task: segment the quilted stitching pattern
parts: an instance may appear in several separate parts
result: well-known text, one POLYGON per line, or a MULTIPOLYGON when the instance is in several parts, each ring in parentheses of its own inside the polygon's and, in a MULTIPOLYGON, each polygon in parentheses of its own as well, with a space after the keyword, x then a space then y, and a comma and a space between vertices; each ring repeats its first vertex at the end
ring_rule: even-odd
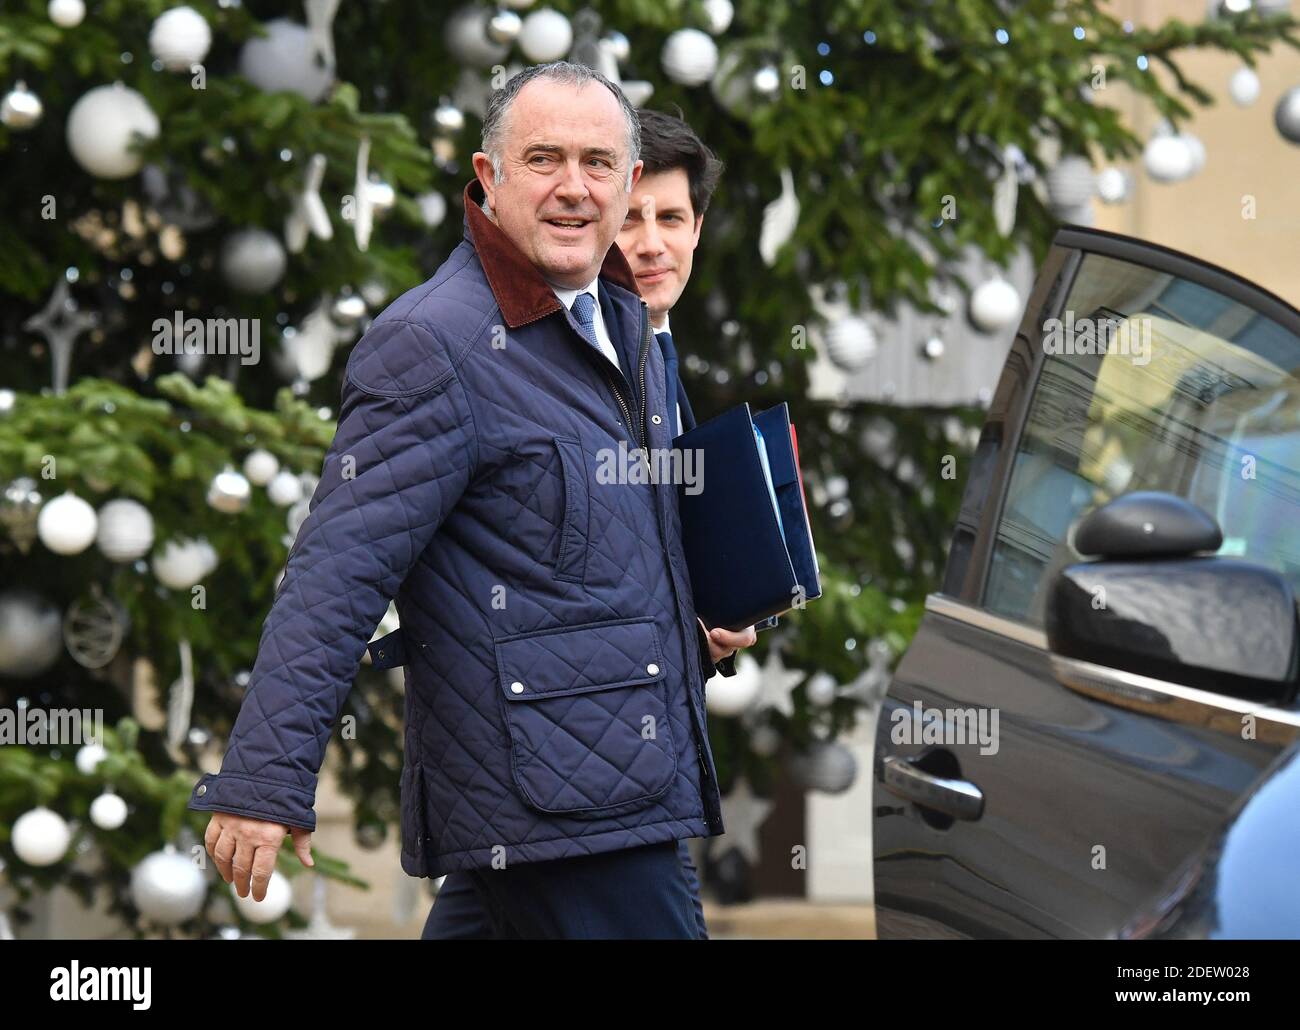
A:
MULTIPOLYGON (((714 672, 696 623, 682 551, 673 484, 602 483, 595 476, 601 450, 631 439, 593 352, 567 311, 507 331, 477 255, 467 238, 430 281, 400 297, 377 318, 349 357, 338 429, 264 629, 252 676, 220 773, 199 780, 189 807, 239 812, 315 829, 314 790, 329 736, 369 639, 392 597, 396 599, 406 660, 406 753, 402 784, 402 866, 411 875, 431 876, 490 863, 503 847, 508 861, 537 861, 723 832, 715 772, 705 730, 703 679, 714 672)), ((638 297, 603 281, 617 312, 625 367, 635 370, 646 315, 638 297)), ((651 341, 645 378, 649 409, 666 417, 663 357, 651 341)), ((646 424, 651 447, 669 447, 668 419, 646 424)), ((632 375, 631 402, 641 404, 639 377, 632 375)))

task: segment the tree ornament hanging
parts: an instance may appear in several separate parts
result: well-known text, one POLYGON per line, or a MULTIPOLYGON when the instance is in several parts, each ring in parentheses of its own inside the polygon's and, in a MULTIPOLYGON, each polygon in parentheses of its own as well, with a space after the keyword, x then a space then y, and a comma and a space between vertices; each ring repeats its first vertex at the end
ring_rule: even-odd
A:
POLYGON ((83 94, 71 107, 66 122, 66 143, 74 159, 90 174, 103 179, 120 179, 130 177, 140 170, 145 158, 136 147, 138 142, 156 139, 161 131, 159 119, 143 96, 120 82, 96 87, 83 94))
POLYGON ((178 852, 174 845, 168 844, 161 850, 151 853, 136 866, 131 877, 130 892, 133 903, 144 918, 163 926, 174 926, 196 916, 202 908, 206 892, 206 884, 203 872, 186 856, 178 852))
POLYGON ((205 18, 190 6, 178 6, 162 13, 154 22, 150 32, 149 43, 150 52, 161 61, 167 70, 189 72, 194 66, 202 63, 210 48, 212 40, 211 30, 205 18))
POLYGON ((37 523, 43 500, 35 481, 29 477, 19 477, 7 484, 0 499, 0 521, 21 553, 26 555, 37 536, 37 523))
POLYGON ((132 499, 120 498, 109 501, 99 509, 97 520, 98 524, 96 539, 97 547, 114 563, 132 562, 149 552, 154 540, 154 524, 152 516, 144 505, 132 499))
POLYGON ((99 316, 96 312, 82 311, 71 293, 66 276, 60 276, 49 299, 42 309, 23 322, 23 329, 45 336, 51 354, 53 391, 57 395, 65 394, 68 383, 73 345, 81 334, 99 325, 99 316))
POLYGON ((11 842, 14 851, 21 860, 31 866, 43 867, 55 864, 64 857, 71 841, 72 830, 62 816, 45 806, 40 806, 24 813, 13 823, 11 842))
POLYGON ((316 153, 308 162, 303 191, 295 197, 291 211, 286 217, 284 233, 286 247, 290 253, 299 253, 304 249, 309 234, 323 240, 331 240, 333 235, 332 224, 319 192, 326 169, 326 160, 323 154, 316 153))
POLYGON ((47 502, 43 507, 38 518, 37 530, 41 540, 49 550, 62 555, 73 555, 81 553, 94 542, 98 523, 96 513, 90 504, 69 490, 47 502))
POLYGON ((125 608, 115 600, 104 596, 102 589, 97 583, 92 585, 91 594, 70 604, 63 618, 63 638, 65 646, 76 662, 84 668, 97 669, 104 667, 116 656, 127 631, 129 620, 125 608))
POLYGON ((28 89, 24 81, 18 81, 13 88, 0 101, 0 122, 13 131, 19 132, 28 130, 39 124, 43 114, 43 106, 38 96, 28 89))

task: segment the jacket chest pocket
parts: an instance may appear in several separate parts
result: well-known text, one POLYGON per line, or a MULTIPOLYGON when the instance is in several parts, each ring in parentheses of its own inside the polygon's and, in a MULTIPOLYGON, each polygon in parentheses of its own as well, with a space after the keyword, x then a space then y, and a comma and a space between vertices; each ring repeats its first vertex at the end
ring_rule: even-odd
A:
POLYGON ((657 630, 648 616, 533 632, 497 640, 496 651, 503 713, 511 741, 511 773, 522 798, 535 810, 581 818, 605 817, 642 808, 667 791, 674 781, 677 764, 666 700, 666 670, 657 630))
POLYGON ((559 455, 563 494, 563 508, 556 560, 555 578, 568 582, 579 583, 584 582, 589 544, 590 502, 588 474, 582 446, 578 440, 571 438, 555 438, 555 445, 559 455))

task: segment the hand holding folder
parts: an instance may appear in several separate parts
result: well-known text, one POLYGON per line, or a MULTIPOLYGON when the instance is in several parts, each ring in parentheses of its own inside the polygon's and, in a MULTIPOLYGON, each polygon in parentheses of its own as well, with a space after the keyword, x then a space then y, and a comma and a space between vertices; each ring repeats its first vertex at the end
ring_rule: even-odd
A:
POLYGON ((678 486, 683 543, 697 612, 707 625, 739 630, 754 625, 821 595, 819 574, 787 405, 783 403, 752 416, 748 404, 742 404, 676 437, 674 447, 701 451, 701 489, 693 494, 678 486))

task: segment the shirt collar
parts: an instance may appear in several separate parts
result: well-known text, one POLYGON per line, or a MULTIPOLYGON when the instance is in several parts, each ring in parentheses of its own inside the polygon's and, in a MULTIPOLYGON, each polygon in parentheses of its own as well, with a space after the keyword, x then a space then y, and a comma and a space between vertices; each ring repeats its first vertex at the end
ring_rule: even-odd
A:
POLYGON ((664 325, 660 328, 651 327, 655 335, 666 333, 671 334, 670 319, 670 313, 665 313, 664 325))
POLYGON ((597 279, 593 278, 591 282, 581 289, 560 287, 548 282, 556 297, 566 309, 571 309, 573 302, 576 298, 577 294, 581 292, 590 294, 599 305, 599 297, 597 289, 597 279))

